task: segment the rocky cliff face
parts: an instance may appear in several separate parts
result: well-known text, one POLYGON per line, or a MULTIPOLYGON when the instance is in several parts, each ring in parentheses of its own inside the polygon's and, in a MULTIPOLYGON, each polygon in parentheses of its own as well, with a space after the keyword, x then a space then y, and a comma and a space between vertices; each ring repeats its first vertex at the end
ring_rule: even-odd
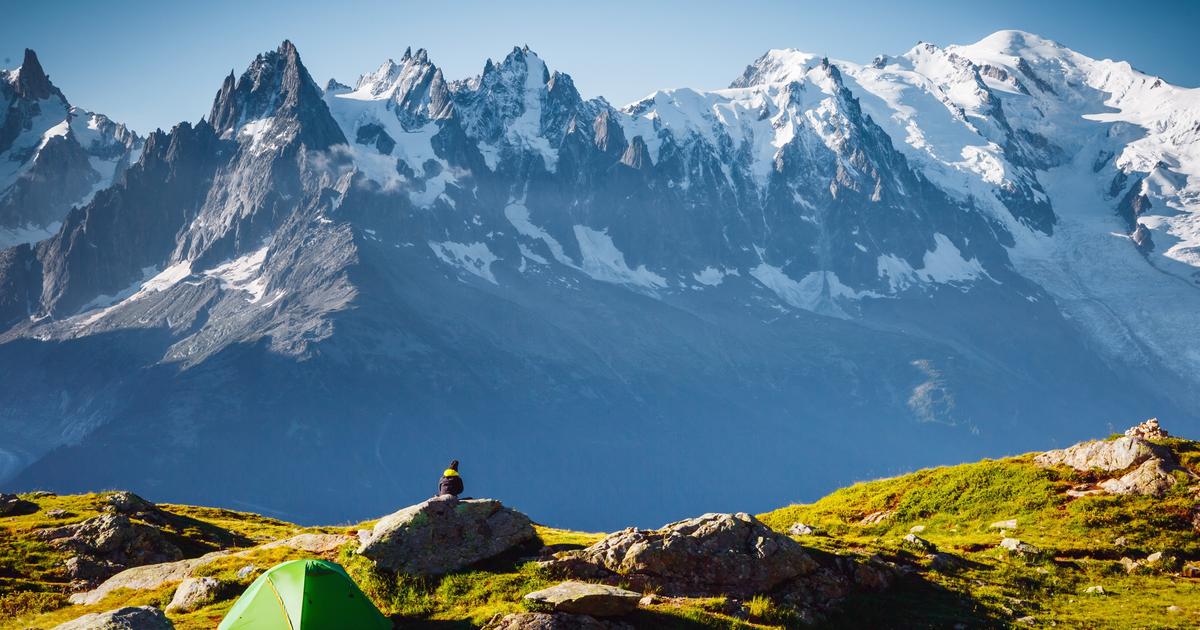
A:
POLYGON ((1096 416, 1164 414, 1195 423, 1195 287, 1188 284, 1190 195, 1187 127, 1195 92, 1154 83, 1127 67, 1096 61, 1031 35, 1007 31, 966 47, 920 47, 861 66, 791 51, 770 51, 724 91, 661 91, 624 108, 581 97, 570 77, 521 47, 468 80, 448 81, 423 49, 386 63, 349 87, 333 81, 320 91, 289 41, 223 81, 207 119, 152 134, 119 179, 64 215, 53 237, 0 252, 0 366, 10 386, 0 392, 0 472, 10 485, 72 488, 81 479, 189 500, 251 505, 304 519, 378 511, 398 494, 418 496, 446 458, 472 462, 468 481, 567 523, 663 522, 702 505, 716 509, 777 500, 781 492, 811 494, 865 474, 1020 449, 1049 431, 1064 444, 1096 416), (304 463, 332 455, 338 476, 369 480, 349 494, 304 463), (589 478, 600 468, 610 471, 588 501, 575 501, 561 479, 589 478), (792 461, 817 457, 825 464, 797 475, 792 461))

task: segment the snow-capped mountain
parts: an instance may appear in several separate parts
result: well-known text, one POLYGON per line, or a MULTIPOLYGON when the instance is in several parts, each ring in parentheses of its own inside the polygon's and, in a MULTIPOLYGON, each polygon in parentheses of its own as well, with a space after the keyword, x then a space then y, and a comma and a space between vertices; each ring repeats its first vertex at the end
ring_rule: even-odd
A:
POLYGON ((137 156, 142 142, 137 135, 106 117, 70 105, 61 91, 50 82, 34 52, 27 49, 21 67, 14 70, 0 70, 0 224, 0 248, 41 240, 53 234, 72 205, 85 204, 98 190, 109 187, 137 156))
POLYGON ((968 47, 928 45, 861 65, 789 50, 768 51, 725 89, 659 91, 623 108, 581 97, 572 80, 525 46, 486 64, 479 76, 449 81, 424 49, 388 61, 350 86, 331 80, 322 91, 289 41, 224 80, 207 119, 149 135, 132 165, 64 218, 52 237, 0 252, 0 399, 0 476, 16 487, 122 486, 165 498, 251 506, 300 518, 377 511, 396 497, 427 492, 427 474, 453 456, 471 463, 476 493, 501 495, 571 525, 651 524, 698 509, 759 509, 786 494, 800 500, 856 477, 1025 449, 1050 435, 1066 444, 1103 421, 1155 414, 1195 424, 1200 380, 1198 217, 1200 91, 1177 88, 1118 62, 1093 60, 1035 35, 1005 30, 968 47), (362 480, 357 494, 328 481, 331 457, 336 474, 362 480), (562 479, 589 479, 587 493, 562 479))

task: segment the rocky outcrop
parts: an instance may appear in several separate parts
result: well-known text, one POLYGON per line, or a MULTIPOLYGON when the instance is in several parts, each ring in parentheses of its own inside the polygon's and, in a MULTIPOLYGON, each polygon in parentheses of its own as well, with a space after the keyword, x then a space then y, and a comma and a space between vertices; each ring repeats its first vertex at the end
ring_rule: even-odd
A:
POLYGON ((619 616, 631 613, 636 609, 643 594, 612 586, 575 581, 566 581, 549 588, 530 593, 524 596, 525 603, 535 610, 580 614, 600 617, 619 616))
POLYGON ((633 626, 623 623, 608 621, 602 621, 589 616, 564 613, 532 613, 512 613, 493 621, 485 626, 485 630, 633 630, 633 626))
POLYGON ((206 576, 185 579, 176 589, 171 601, 166 608, 166 612, 177 613, 186 613, 209 604, 224 597, 229 590, 229 585, 213 577, 206 576))
POLYGON ((372 560, 381 568, 413 575, 442 575, 498 555, 534 538, 535 534, 531 520, 524 514, 503 506, 499 501, 488 499, 457 500, 447 494, 403 509, 381 519, 369 533, 365 535, 357 552, 372 560))
POLYGON ((93 585, 129 567, 182 560, 182 551, 164 537, 159 529, 140 523, 133 522, 123 514, 105 513, 77 524, 43 530, 37 533, 37 537, 56 547, 73 552, 66 562, 67 572, 77 588, 93 585))
POLYGON ((1095 470, 1106 472, 1114 472, 1128 469, 1151 459, 1162 459, 1171 457, 1169 451, 1140 438, 1124 436, 1110 441, 1092 441, 1080 443, 1064 449, 1054 450, 1039 454, 1034 459, 1035 463, 1044 467, 1062 465, 1084 472, 1095 470))
POLYGON ((1039 465, 1046 467, 1062 465, 1084 472, 1117 473, 1126 471, 1123 475, 1103 480, 1096 484, 1079 484, 1066 492, 1076 498, 1101 493, 1161 496, 1178 482, 1177 474, 1192 480, 1198 478, 1195 473, 1179 465, 1170 449, 1148 441, 1170 437, 1161 427, 1157 419, 1153 418, 1126 431, 1124 436, 1108 441, 1091 441, 1037 455, 1033 460, 1039 465))
POLYGON ((655 588, 666 594, 751 594, 764 592, 783 582, 816 571, 817 564, 799 543, 772 530, 748 514, 717 514, 713 513, 667 525, 660 530, 641 530, 630 528, 610 535, 586 549, 569 553, 545 565, 551 570, 567 575, 601 578, 614 575, 637 588, 655 588))
POLYGON ((172 630, 174 626, 161 610, 152 606, 128 607, 100 613, 92 613, 54 627, 53 630, 172 630))

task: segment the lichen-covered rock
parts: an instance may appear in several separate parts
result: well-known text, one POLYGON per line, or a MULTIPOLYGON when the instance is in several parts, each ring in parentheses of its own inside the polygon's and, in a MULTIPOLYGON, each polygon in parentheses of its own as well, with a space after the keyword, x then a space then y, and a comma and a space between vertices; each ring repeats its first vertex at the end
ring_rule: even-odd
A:
POLYGON ((709 514, 667 525, 660 530, 641 530, 630 528, 610 535, 586 549, 568 553, 547 565, 551 570, 586 578, 589 566, 600 571, 594 578, 605 572, 619 575, 631 585, 652 587, 668 594, 752 594, 767 591, 779 583, 814 571, 818 566, 804 548, 789 537, 775 532, 747 513, 732 514, 709 514))
POLYGON ((602 621, 589 616, 564 613, 530 613, 512 613, 493 621, 484 627, 485 630, 633 630, 633 626, 628 624, 610 621, 602 621))
POLYGON ((598 617, 619 616, 634 612, 643 594, 612 586, 575 581, 566 581, 549 588, 526 594, 524 599, 532 609, 588 615, 598 617))
POLYGON ((71 621, 55 626, 52 630, 173 630, 174 626, 161 610, 152 606, 128 607, 100 613, 88 614, 71 621))
POLYGON ((1169 450, 1140 438, 1125 436, 1109 441, 1087 441, 1064 449, 1054 450, 1039 454, 1033 459, 1037 464, 1045 467, 1064 465, 1080 471, 1098 470, 1108 472, 1122 471, 1152 459, 1171 459, 1169 450))
POLYGON ((228 585, 213 577, 192 577, 183 580, 176 589, 172 598, 165 610, 172 613, 186 613, 221 599, 228 591, 228 585))
POLYGON ((457 500, 448 495, 434 498, 386 516, 378 522, 359 547, 358 553, 372 560, 381 568, 413 575, 442 575, 498 555, 534 538, 535 533, 531 520, 524 514, 503 506, 499 501, 488 499, 457 500))

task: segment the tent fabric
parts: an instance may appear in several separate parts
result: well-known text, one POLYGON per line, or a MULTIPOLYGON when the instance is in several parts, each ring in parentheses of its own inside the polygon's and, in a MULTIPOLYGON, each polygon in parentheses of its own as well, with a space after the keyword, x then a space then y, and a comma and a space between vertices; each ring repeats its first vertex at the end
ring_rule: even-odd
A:
POLYGON ((368 599, 339 564, 321 560, 297 560, 280 564, 268 570, 252 583, 229 611, 217 630, 339 630, 347 628, 370 630, 391 630, 392 624, 368 599))

